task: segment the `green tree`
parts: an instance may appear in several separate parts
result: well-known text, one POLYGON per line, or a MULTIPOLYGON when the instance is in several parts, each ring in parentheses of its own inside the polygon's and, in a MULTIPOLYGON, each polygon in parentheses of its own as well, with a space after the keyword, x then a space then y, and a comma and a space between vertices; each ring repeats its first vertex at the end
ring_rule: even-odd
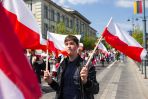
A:
POLYGON ((66 26, 64 22, 60 22, 56 24, 55 32, 59 34, 69 34, 73 35, 78 34, 76 30, 76 26, 74 25, 72 29, 72 31, 68 31, 66 28, 66 26))
POLYGON ((104 40, 102 40, 102 42, 107 49, 111 49, 112 47, 104 40))
POLYGON ((91 50, 95 47, 96 41, 97 41, 95 37, 88 36, 84 36, 83 40, 82 38, 82 43, 84 44, 84 48, 87 50, 91 50))
POLYGON ((76 26, 74 25, 72 29, 72 33, 70 34, 78 34, 76 30, 76 26))
POLYGON ((65 22, 60 22, 56 24, 56 27, 55 32, 59 34, 66 34, 67 33, 65 24, 63 23, 65 22))
POLYGON ((133 32, 132 36, 138 43, 139 41, 139 44, 143 45, 143 32, 139 29, 141 28, 137 28, 134 30, 134 34, 133 32))

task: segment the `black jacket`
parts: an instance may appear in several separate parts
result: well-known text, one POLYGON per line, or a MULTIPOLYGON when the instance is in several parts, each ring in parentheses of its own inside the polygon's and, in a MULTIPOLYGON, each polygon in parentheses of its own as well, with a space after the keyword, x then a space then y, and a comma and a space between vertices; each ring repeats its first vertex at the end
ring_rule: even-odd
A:
MULTIPOLYGON (((82 84, 81 80, 79 80, 79 82, 78 83, 81 94, 81 99, 94 99, 94 94, 97 94, 99 91, 99 84, 96 80, 96 74, 95 67, 93 66, 91 66, 89 70, 88 79, 88 80, 86 84, 82 84)), ((65 58, 63 62, 61 64, 59 70, 60 72, 58 74, 58 81, 53 81, 50 85, 56 92, 56 99, 62 99, 61 97, 62 93, 63 81, 63 76, 66 69, 67 64, 68 60, 68 58, 65 58)), ((78 56, 76 61, 77 69, 80 71, 82 67, 84 62, 83 63, 83 59, 79 56, 78 56)), ((80 79, 80 77, 78 78, 80 79)), ((79 77, 79 74, 78 75, 79 77)))

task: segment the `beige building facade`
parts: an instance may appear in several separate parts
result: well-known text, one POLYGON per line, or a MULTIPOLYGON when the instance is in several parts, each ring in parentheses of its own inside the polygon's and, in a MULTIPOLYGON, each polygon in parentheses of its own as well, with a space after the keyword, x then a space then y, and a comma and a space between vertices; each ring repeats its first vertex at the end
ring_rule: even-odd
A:
POLYGON ((43 37, 46 38, 47 32, 47 31, 54 32, 55 32, 57 24, 57 23, 62 22, 65 24, 67 33, 68 32, 72 32, 74 28, 75 29, 77 34, 92 36, 96 37, 96 33, 97 31, 90 26, 91 22, 85 17, 77 11, 72 9, 66 8, 64 8, 58 5, 52 1, 50 0, 24 0, 26 4, 33 13, 37 21, 40 26, 43 37))

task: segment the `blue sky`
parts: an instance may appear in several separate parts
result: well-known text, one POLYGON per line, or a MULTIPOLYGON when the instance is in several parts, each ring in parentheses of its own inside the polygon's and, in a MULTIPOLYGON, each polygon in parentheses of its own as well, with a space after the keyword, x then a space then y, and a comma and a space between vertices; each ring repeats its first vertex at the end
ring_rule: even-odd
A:
MULTIPOLYGON (((132 17, 137 18, 135 17, 140 17, 143 15, 134 15, 133 12, 133 1, 135 0, 53 0, 53 1, 62 6, 73 9, 77 10, 79 12, 83 15, 89 20, 91 21, 91 26, 98 31, 98 33, 104 32, 103 31, 108 22, 111 17, 115 20, 113 21, 116 22, 120 27, 126 31, 128 31, 132 29, 132 21, 127 21, 128 19, 132 19, 132 17)), ((142 21, 142 19, 138 20, 140 21, 134 21, 135 24, 141 26, 143 26, 142 21)), ((146 1, 146 16, 148 16, 148 0, 144 0, 146 1)), ((148 21, 147 23, 147 28, 148 26, 148 21)), ((147 29, 148 31, 148 28, 147 29)))

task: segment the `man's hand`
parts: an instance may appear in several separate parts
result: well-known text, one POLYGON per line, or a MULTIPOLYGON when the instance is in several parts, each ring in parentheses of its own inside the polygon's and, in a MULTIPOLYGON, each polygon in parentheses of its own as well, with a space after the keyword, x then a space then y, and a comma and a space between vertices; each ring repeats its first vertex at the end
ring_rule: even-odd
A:
POLYGON ((88 70, 87 67, 83 67, 81 71, 80 72, 80 76, 83 84, 85 84, 87 81, 88 74, 88 70))
POLYGON ((52 77, 51 72, 50 74, 48 70, 46 71, 44 71, 44 80, 49 84, 53 83, 52 82, 52 77))

